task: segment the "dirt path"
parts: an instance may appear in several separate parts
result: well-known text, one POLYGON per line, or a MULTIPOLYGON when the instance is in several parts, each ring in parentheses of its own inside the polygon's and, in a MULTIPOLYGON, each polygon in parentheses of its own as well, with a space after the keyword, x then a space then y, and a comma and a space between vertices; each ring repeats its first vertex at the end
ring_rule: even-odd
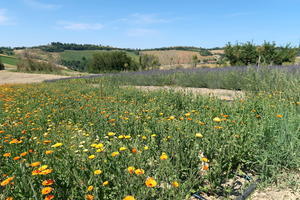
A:
POLYGON ((67 76, 56 75, 48 74, 32 74, 28 73, 12 72, 7 71, 3 70, 5 71, 0 71, 0 85, 3 84, 7 84, 26 83, 33 83, 42 82, 45 80, 62 78, 66 78, 67 76))
POLYGON ((244 92, 240 91, 228 90, 222 89, 218 89, 198 88, 192 88, 180 87, 160 86, 132 86, 135 88, 145 91, 168 90, 166 91, 168 91, 172 90, 176 92, 180 92, 198 94, 198 95, 211 96, 216 97, 222 100, 226 100, 230 101, 236 99, 242 98, 245 96, 244 92))

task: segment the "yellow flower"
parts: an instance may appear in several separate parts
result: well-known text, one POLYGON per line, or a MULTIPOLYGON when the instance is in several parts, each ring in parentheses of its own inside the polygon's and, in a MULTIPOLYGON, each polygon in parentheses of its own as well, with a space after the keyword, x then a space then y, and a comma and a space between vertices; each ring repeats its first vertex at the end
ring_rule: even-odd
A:
POLYGON ((132 196, 127 196, 122 199, 124 200, 134 200, 136 199, 132 196))
POLYGON ((54 190, 52 187, 44 187, 46 188, 42 188, 41 192, 43 195, 48 194, 54 190))
POLYGON ((142 169, 136 169, 135 172, 135 174, 140 175, 144 174, 144 170, 142 169))
POLYGON ((198 138, 203 138, 203 135, 201 133, 197 133, 194 135, 198 138))
POLYGON ((94 147, 98 149, 99 149, 104 147, 105 146, 101 143, 98 144, 94 147))
POLYGON ((35 162, 30 164, 31 167, 35 167, 41 165, 41 162, 35 162))
POLYGON ((205 157, 204 156, 201 160, 206 163, 210 161, 205 157))
POLYGON ((150 177, 148 177, 145 182, 146 186, 149 187, 155 187, 157 184, 156 180, 154 178, 150 177))
POLYGON ((62 143, 57 143, 51 146, 52 147, 54 148, 62 146, 64 144, 62 143))
POLYGON ((104 186, 105 186, 109 184, 109 181, 106 181, 101 184, 104 186))
POLYGON ((170 116, 169 118, 170 120, 174 120, 176 118, 174 116, 170 116))
POLYGON ((215 122, 221 122, 222 120, 218 117, 216 117, 212 120, 215 122))
POLYGON ((96 175, 98 175, 102 173, 102 170, 95 170, 94 173, 96 175))
POLYGON ((93 186, 88 186, 87 191, 91 191, 95 188, 93 186))
POLYGON ((117 134, 113 132, 112 132, 108 132, 107 135, 109 136, 113 136, 117 134))
POLYGON ((125 147, 121 147, 120 146, 119 151, 124 151, 128 149, 125 147))
POLYGON ((179 187, 179 183, 177 181, 173 181, 172 184, 172 186, 176 188, 179 187))
POLYGON ((96 158, 95 157, 95 155, 91 155, 87 158, 92 159, 96 158))
POLYGON ((42 185, 47 186, 51 185, 55 182, 54 181, 50 179, 48 180, 44 180, 42 183, 42 185))
POLYGON ((133 174, 135 170, 135 167, 131 166, 130 165, 127 169, 127 171, 131 174, 133 174))
POLYGON ((121 153, 118 152, 114 152, 110 155, 113 157, 117 156, 121 153))
POLYGON ((189 117, 191 114, 192 113, 187 113, 186 112, 185 117, 189 117))
POLYGON ((150 148, 148 146, 144 146, 144 150, 148 150, 150 148))
POLYGON ((162 153, 162 155, 160 157, 161 160, 167 160, 168 159, 168 155, 166 153, 162 153))
POLYGON ((44 165, 39 168, 37 169, 41 171, 42 171, 48 168, 48 165, 44 165))
POLYGON ((125 138, 126 139, 130 139, 132 137, 130 135, 126 135, 125 138))

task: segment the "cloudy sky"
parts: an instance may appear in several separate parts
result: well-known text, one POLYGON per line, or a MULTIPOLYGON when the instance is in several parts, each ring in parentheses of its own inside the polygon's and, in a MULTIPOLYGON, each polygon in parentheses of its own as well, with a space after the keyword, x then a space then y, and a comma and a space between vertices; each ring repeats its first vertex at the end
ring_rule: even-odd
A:
POLYGON ((71 43, 83 43, 109 45, 118 47, 139 48, 148 48, 168 46, 186 46, 211 47, 222 46, 228 42, 241 42, 252 41, 259 44, 265 40, 274 41, 281 45, 287 44, 298 45, 300 41, 300 0, 182 0, 1 0, 0 7, 0 46, 29 46, 45 44, 55 41, 71 43))

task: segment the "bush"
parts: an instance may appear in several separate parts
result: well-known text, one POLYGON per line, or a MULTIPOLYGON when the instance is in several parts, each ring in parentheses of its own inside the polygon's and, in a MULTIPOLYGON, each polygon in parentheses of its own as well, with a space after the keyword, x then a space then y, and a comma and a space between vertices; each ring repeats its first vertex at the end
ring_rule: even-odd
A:
POLYGON ((103 52, 94 54, 91 63, 88 67, 88 72, 95 73, 103 72, 108 71, 117 71, 132 70, 136 70, 138 69, 138 65, 125 53, 127 52, 119 51, 111 51, 109 52, 103 52))
POLYGON ((0 70, 4 70, 5 68, 4 64, 0 61, 0 70))

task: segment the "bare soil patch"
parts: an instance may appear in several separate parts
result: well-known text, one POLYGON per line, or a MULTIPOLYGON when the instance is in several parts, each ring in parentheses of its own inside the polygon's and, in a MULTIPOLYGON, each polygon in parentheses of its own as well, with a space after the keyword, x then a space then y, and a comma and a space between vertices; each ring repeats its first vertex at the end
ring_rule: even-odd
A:
POLYGON ((28 83, 33 83, 42 82, 45 80, 55 79, 69 77, 67 76, 56 75, 50 74, 34 74, 17 72, 1 71, 0 72, 0 85, 3 84, 9 84, 28 83))
POLYGON ((201 95, 219 98, 219 99, 224 100, 231 101, 235 99, 239 99, 244 98, 245 95, 244 92, 240 91, 228 90, 222 89, 218 89, 198 88, 191 88, 181 87, 161 86, 133 86, 134 88, 145 91, 152 91, 163 90, 179 92, 187 93, 191 93, 197 95, 201 95))

